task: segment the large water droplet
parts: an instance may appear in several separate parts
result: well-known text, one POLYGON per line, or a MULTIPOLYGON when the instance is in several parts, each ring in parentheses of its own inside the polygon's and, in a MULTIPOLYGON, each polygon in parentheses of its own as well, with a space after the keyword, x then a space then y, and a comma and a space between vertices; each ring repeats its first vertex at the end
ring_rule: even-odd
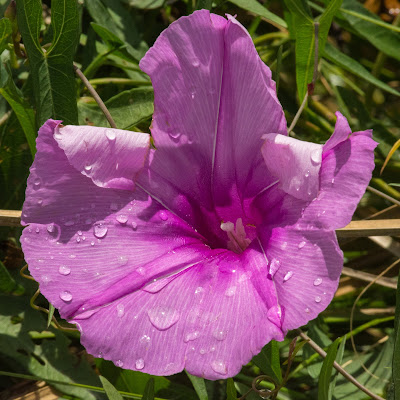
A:
POLYGON ((211 364, 211 368, 217 373, 222 375, 226 375, 227 373, 227 367, 224 361, 218 360, 213 360, 211 364))
POLYGON ((175 324, 179 320, 180 314, 176 309, 165 307, 156 307, 148 310, 148 315, 151 322, 157 329, 161 330, 165 330, 169 328, 175 324))
POLYGON ((115 131, 111 129, 107 129, 106 132, 106 136, 108 140, 113 141, 116 139, 116 135, 115 131))
POLYGON ((86 163, 84 167, 84 168, 86 172, 90 172, 92 169, 92 165, 91 165, 88 163, 86 163))
POLYGON ((62 291, 59 295, 60 298, 65 302, 70 302, 72 299, 72 295, 69 291, 65 290, 66 291, 62 291))
POLYGON ((316 278, 313 283, 314 286, 318 286, 321 285, 322 281, 322 278, 316 278))
POLYGON ((102 238, 106 236, 108 229, 104 222, 96 222, 93 227, 94 235, 95 236, 98 238, 102 238))
POLYGON ((184 342, 187 342, 192 341, 200 337, 200 332, 198 331, 194 331, 186 334, 184 338, 184 342))
POLYGON ((288 281, 293 275, 293 271, 288 271, 285 275, 283 279, 284 282, 288 281))
POLYGON ((218 329, 213 332, 213 337, 218 340, 221 341, 222 341, 226 338, 227 334, 227 332, 223 330, 219 329, 218 329))
POLYGON ((117 307, 117 316, 121 318, 123 317, 124 313, 124 305, 122 304, 118 304, 117 307))
POLYGON ((225 294, 227 297, 231 297, 234 296, 235 293, 237 288, 235 287, 237 286, 233 286, 229 287, 225 292, 225 294))
POLYGON ((143 359, 141 358, 137 360, 136 360, 135 364, 135 368, 138 370, 142 370, 143 369, 145 364, 143 359))
POLYGON ((313 164, 320 164, 321 160, 321 153, 320 149, 314 149, 311 153, 310 157, 313 164))
POLYGON ((316 296, 315 298, 315 302, 318 303, 322 302, 321 301, 321 297, 320 296, 316 296))
POLYGON ((299 243, 298 248, 301 249, 307 244, 305 243, 307 242, 303 241, 299 243))
POLYGON ((60 266, 58 271, 59 271, 60 274, 65 276, 70 274, 71 270, 68 266, 63 265, 61 266, 60 266))
POLYGON ((128 216, 126 215, 121 214, 117 216, 116 219, 120 224, 126 224, 126 223, 128 220, 128 216))

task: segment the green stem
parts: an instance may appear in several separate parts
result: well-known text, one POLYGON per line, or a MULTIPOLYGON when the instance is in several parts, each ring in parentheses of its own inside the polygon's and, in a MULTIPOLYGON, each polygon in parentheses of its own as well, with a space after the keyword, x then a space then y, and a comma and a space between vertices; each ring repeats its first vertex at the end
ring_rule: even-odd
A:
POLYGON ((288 33, 286 32, 279 31, 275 32, 272 32, 259 36, 253 40, 254 45, 257 46, 261 44, 266 41, 281 38, 288 38, 288 33))
POLYGON ((372 178, 371 180, 371 184, 387 194, 397 200, 400 200, 400 192, 389 185, 382 179, 380 178, 372 178))
POLYGON ((151 82, 149 81, 140 81, 134 80, 127 78, 106 77, 104 78, 97 78, 89 80, 90 84, 94 86, 97 85, 103 85, 111 83, 123 85, 142 86, 151 86, 151 82))

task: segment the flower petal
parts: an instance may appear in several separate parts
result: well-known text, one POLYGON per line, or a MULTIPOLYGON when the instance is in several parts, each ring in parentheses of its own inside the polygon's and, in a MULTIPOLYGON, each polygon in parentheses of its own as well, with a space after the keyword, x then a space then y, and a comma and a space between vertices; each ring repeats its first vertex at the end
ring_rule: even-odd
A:
MULTIPOLYGON (((155 94, 155 110, 153 119, 152 132, 157 150, 150 169, 186 196, 195 200, 207 209, 214 209, 214 204, 223 209, 231 200, 230 194, 240 192, 244 197, 253 195, 271 183, 259 150, 262 135, 269 132, 286 133, 286 124, 283 112, 275 94, 275 85, 271 78, 271 72, 260 59, 246 30, 232 18, 228 21, 205 10, 200 10, 187 17, 182 17, 167 28, 141 61, 140 66, 151 77, 155 94)), ((162 194, 162 202, 173 209, 172 198, 162 194)), ((220 219, 228 219, 226 215, 220 215, 220 219)))
POLYGON ((322 153, 322 146, 317 144, 298 140, 287 136, 276 134, 268 134, 262 137, 266 140, 261 149, 261 151, 269 172, 279 180, 280 187, 287 193, 299 199, 306 200, 310 200, 318 196, 319 188, 319 173, 321 165, 322 153))
POLYGON ((282 331, 267 319, 268 310, 255 290, 248 276, 244 273, 238 255, 224 251, 218 255, 214 255, 205 263, 201 262, 160 285, 161 289, 155 293, 144 290, 134 292, 98 310, 96 314, 76 321, 82 332, 81 341, 90 353, 113 361, 116 365, 157 375, 168 375, 180 372, 184 367, 189 373, 209 379, 223 379, 234 375, 271 339, 283 340, 282 331))
POLYGON ((64 127, 56 126, 54 136, 58 143, 60 148, 63 149, 68 158, 69 162, 79 171, 84 175, 90 177, 96 185, 103 187, 109 187, 119 189, 133 190, 135 175, 143 168, 145 160, 149 150, 150 140, 150 135, 139 132, 131 132, 118 129, 94 127, 92 126, 75 126, 69 125, 64 127))

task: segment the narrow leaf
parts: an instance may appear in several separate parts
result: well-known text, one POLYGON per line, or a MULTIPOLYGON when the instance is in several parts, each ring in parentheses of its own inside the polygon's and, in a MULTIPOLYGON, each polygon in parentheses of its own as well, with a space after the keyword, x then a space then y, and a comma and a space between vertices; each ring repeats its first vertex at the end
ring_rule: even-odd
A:
POLYGON ((292 0, 285 0, 285 3, 290 12, 294 15, 296 15, 305 19, 312 23, 313 23, 312 17, 310 11, 310 10, 307 5, 304 1, 292 0))
POLYGON ((20 124, 23 130, 33 159, 36 151, 36 143, 35 145, 36 135, 35 118, 34 113, 29 104, 26 102, 18 88, 16 87, 11 75, 11 74, 1 62, 0 65, 0 93, 7 101, 17 117, 20 124))
POLYGON ((47 327, 48 329, 50 325, 54 314, 55 308, 50 302, 49 305, 49 310, 47 322, 47 327))
POLYGON ((143 393, 142 400, 154 400, 154 379, 152 378, 150 379, 149 379, 147 383, 143 393))
POLYGON ((226 388, 227 394, 227 400, 236 400, 237 398, 237 394, 233 378, 229 378, 227 381, 227 390, 226 388))
POLYGON ((280 363, 280 357, 278 343, 272 339, 262 350, 259 354, 253 357, 253 362, 260 368, 262 372, 271 377, 279 383, 283 382, 282 381, 282 375, 280 363))
POLYGON ((326 43, 325 48, 323 52, 323 56, 330 61, 361 78, 385 91, 397 96, 400 96, 400 92, 397 91, 378 79, 374 76, 365 68, 354 59, 346 55, 329 43, 326 43))
MULTIPOLYGON (((346 341, 346 336, 343 336, 338 349, 335 362, 336 361, 339 365, 341 364, 343 359, 346 341)), ((338 373, 337 371, 334 371, 334 377, 330 383, 329 386, 328 396, 328 400, 331 400, 333 395, 336 384, 338 373)))
POLYGON ((380 174, 382 174, 384 169, 391 158, 395 152, 400 146, 400 139, 396 141, 396 142, 391 149, 388 154, 381 169, 380 174))
POLYGON ((208 394, 206 388, 205 382, 203 378, 197 377, 190 374, 185 370, 185 371, 191 382, 200 400, 208 400, 208 394))
POLYGON ((111 47, 124 45, 124 43, 121 39, 108 29, 102 26, 91 21, 91 25, 94 31, 102 38, 105 43, 111 47))
POLYGON ((359 34, 370 42, 379 50, 391 57, 400 60, 400 54, 399 50, 400 46, 400 35, 392 31, 392 25, 385 23, 377 16, 365 8, 362 4, 357 1, 351 0, 344 0, 341 9, 343 16, 346 20, 359 34))
POLYGON ((399 400, 400 396, 400 274, 398 280, 396 296, 396 306, 394 326, 395 330, 394 331, 394 346, 392 362, 392 382, 394 386, 394 398, 399 400))
POLYGON ((340 338, 338 338, 331 344, 328 350, 322 366, 319 378, 318 387, 318 400, 329 400, 329 389, 332 372, 333 366, 334 361, 335 361, 340 338))
POLYGON ((212 4, 212 0, 198 0, 197 3, 197 9, 204 9, 211 10, 212 4))
POLYGON ((20 295, 24 293, 25 289, 14 280, 2 262, 0 260, 0 293, 9 294, 20 295))
POLYGON ((2 18, 1 20, 0 18, 0 54, 2 53, 6 46, 8 42, 10 36, 12 32, 12 29, 10 20, 6 18, 2 18))
POLYGON ((265 8, 256 0, 228 0, 232 3, 239 7, 273 22, 274 23, 282 27, 287 28, 287 25, 285 21, 265 8))
POLYGON ((99 376, 101 382, 108 398, 110 400, 123 400, 123 398, 121 395, 113 385, 103 376, 99 376))

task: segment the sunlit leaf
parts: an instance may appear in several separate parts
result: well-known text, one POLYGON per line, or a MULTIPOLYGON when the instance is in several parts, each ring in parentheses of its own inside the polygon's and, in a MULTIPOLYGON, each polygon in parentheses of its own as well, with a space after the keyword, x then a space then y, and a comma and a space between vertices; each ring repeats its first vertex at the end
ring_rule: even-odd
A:
POLYGON ((395 152, 400 146, 400 139, 393 145, 392 149, 389 152, 385 160, 380 172, 382 174, 384 169, 389 161, 392 157, 395 152))

